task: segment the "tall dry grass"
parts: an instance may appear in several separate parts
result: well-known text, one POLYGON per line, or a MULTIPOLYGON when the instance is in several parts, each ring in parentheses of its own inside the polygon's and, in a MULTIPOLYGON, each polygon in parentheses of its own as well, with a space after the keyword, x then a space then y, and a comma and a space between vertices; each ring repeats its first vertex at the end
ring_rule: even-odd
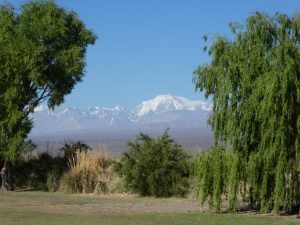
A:
POLYGON ((93 193, 102 194, 111 193, 116 191, 118 187, 118 177, 113 170, 110 159, 107 153, 102 151, 86 151, 88 152, 81 151, 77 151, 75 155, 69 159, 69 169, 63 176, 61 180, 61 189, 69 192, 76 193, 93 193))

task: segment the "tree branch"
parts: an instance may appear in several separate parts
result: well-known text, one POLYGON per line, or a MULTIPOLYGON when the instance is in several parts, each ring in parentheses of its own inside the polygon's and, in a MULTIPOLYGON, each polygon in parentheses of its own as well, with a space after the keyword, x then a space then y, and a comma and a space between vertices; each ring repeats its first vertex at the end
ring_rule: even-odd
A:
POLYGON ((32 111, 33 113, 34 108, 39 105, 39 104, 43 102, 50 96, 51 92, 49 90, 49 85, 47 85, 43 90, 39 97, 32 103, 29 105, 28 106, 27 112, 26 110, 24 110, 25 112, 21 120, 21 121, 25 119, 32 111))

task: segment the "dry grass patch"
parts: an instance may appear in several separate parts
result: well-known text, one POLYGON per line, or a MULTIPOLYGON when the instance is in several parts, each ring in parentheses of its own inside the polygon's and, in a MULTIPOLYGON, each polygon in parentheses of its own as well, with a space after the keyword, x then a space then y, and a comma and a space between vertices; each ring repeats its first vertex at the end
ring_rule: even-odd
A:
POLYGON ((88 152, 81 151, 77 151, 75 155, 69 159, 69 169, 63 176, 61 180, 61 190, 62 190, 74 193, 95 193, 100 194, 113 193, 117 191, 118 187, 119 179, 113 170, 111 160, 106 152, 102 151, 86 151, 88 152))

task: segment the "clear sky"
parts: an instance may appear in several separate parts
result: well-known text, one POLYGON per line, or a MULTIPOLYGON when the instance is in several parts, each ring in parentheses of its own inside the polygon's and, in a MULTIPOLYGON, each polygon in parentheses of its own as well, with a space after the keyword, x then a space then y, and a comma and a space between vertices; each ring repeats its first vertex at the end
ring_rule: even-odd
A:
MULTIPOLYGON (((203 100, 203 93, 195 92, 192 82, 192 72, 199 65, 209 62, 207 55, 202 51, 204 43, 201 37, 208 33, 211 37, 215 34, 230 35, 228 27, 229 22, 244 22, 249 15, 256 11, 261 11, 271 14, 278 12, 283 12, 291 15, 300 9, 300 1, 294 0, 210 0, 206 1, 198 0, 56 0, 57 4, 69 10, 74 10, 85 23, 87 27, 92 29, 99 36, 96 44, 88 49, 86 60, 87 64, 85 77, 81 83, 77 85, 71 94, 67 96, 64 105, 85 108, 89 106, 100 106, 111 107, 118 105, 131 109, 142 101, 150 99, 159 94, 169 94, 182 96, 195 100, 203 100)), ((20 6, 21 0, 11 0, 10 2, 16 6, 20 6)))

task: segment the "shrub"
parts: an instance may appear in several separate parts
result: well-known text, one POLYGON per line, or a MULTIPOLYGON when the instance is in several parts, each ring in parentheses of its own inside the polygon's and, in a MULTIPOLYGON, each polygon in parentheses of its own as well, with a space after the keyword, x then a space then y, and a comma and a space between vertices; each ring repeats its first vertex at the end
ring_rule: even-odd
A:
POLYGON ((127 143, 129 148, 128 152, 123 153, 120 164, 116 166, 124 182, 126 189, 142 196, 154 196, 159 197, 182 196, 187 195, 189 184, 189 176, 190 170, 189 165, 190 155, 185 152, 169 135, 167 130, 161 137, 153 138, 143 133, 139 134, 135 143, 131 142, 127 143))
POLYGON ((59 188, 60 184, 60 174, 58 174, 54 171, 52 171, 47 174, 47 187, 48 191, 52 192, 56 192, 59 188))
POLYGON ((115 191, 115 190, 112 184, 114 183, 115 175, 111 167, 111 161, 106 153, 100 152, 95 152, 77 151, 73 157, 69 161, 69 169, 63 176, 61 180, 61 186, 62 190, 68 191, 74 193, 106 193, 115 191))
POLYGON ((64 161, 63 158, 57 156, 55 157, 47 153, 43 153, 36 156, 20 156, 15 162, 13 166, 14 184, 19 188, 32 188, 40 190, 49 190, 48 183, 48 178, 49 174, 55 174, 58 180, 65 169, 64 161))
MULTIPOLYGON (((60 150, 63 152, 63 156, 54 156, 46 152, 36 155, 28 153, 32 153, 37 146, 30 140, 25 142, 24 142, 19 153, 18 157, 12 165, 13 182, 16 188, 31 188, 39 190, 43 190, 54 191, 58 190, 60 184, 60 180, 64 172, 65 172, 69 169, 68 164, 69 160, 75 156, 76 152, 76 148, 80 152, 86 152, 92 148, 80 141, 67 143, 66 141, 64 145, 60 150)), ((1 165, 1 156, 0 159, 0 167, 1 165)))
POLYGON ((91 147, 84 143, 80 141, 76 141, 78 142, 65 142, 63 147, 60 149, 63 153, 65 161, 67 162, 72 158, 74 158, 77 152, 88 152, 86 151, 92 150, 91 147))

